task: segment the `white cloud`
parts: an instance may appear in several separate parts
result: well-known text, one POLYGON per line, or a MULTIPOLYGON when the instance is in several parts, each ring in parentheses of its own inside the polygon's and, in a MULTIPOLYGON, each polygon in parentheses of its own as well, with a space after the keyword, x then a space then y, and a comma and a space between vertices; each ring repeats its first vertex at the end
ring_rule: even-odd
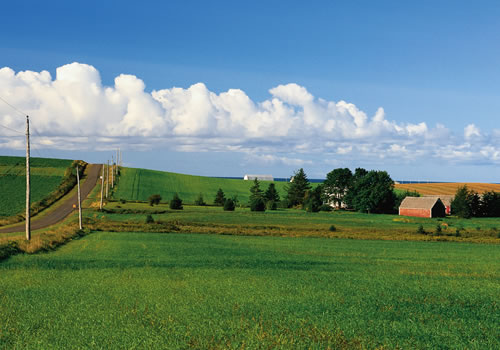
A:
MULTIPOLYGON (((103 86, 99 72, 92 66, 76 62, 57 68, 55 79, 46 71, 38 72, 26 71, 17 73, 7 67, 0 69, 0 95, 31 116, 40 147, 64 149, 106 149, 117 146, 143 149, 157 147, 174 148, 181 151, 234 151, 258 154, 257 159, 291 165, 303 165, 307 153, 338 155, 342 157, 400 159, 406 160, 427 157, 471 162, 477 160, 499 162, 500 146, 500 131, 495 131, 490 135, 482 134, 477 126, 471 124, 465 127, 463 137, 453 135, 450 130, 440 124, 431 128, 424 122, 400 123, 386 119, 385 111, 380 107, 372 117, 348 101, 328 101, 314 96, 303 87, 293 83, 270 88, 270 98, 260 102, 252 101, 244 91, 234 88, 216 95, 201 82, 186 88, 175 87, 147 92, 143 81, 135 76, 123 74, 115 78, 113 86, 103 86), (277 150, 290 156, 271 156, 277 150), (305 155, 297 158, 294 154, 305 155)), ((0 104, 0 126, 23 131, 25 120, 5 104, 0 104)), ((0 128, 0 148, 23 148, 23 141, 6 128, 0 128)))

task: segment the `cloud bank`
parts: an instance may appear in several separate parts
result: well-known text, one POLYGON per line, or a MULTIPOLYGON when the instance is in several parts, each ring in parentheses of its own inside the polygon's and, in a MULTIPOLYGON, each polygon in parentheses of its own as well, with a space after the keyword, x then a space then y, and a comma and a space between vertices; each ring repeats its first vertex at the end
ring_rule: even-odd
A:
MULTIPOLYGON (((455 135, 445 126, 438 123, 433 128, 422 122, 406 123, 388 120, 382 107, 373 116, 369 116, 353 104, 345 101, 330 101, 315 97, 303 87, 293 83, 274 87, 269 90, 270 97, 262 102, 253 101, 243 90, 233 89, 218 94, 211 91, 201 82, 184 89, 175 87, 147 92, 143 81, 135 76, 122 74, 114 79, 114 86, 103 86, 99 72, 93 67, 79 62, 57 67, 55 79, 49 72, 22 71, 17 73, 8 67, 0 69, 0 96, 30 115, 36 134, 34 140, 41 148, 92 150, 103 150, 117 147, 135 149, 166 148, 179 151, 236 151, 248 153, 262 161, 295 165, 309 164, 307 154, 324 154, 325 160, 342 158, 359 159, 379 159, 383 161, 408 162, 424 158, 433 158, 454 162, 498 164, 500 160, 500 129, 486 133, 473 124, 467 125, 462 135, 455 135)), ((4 103, 0 103, 0 148, 20 149, 24 147, 23 137, 10 129, 23 131, 25 119, 4 103)))

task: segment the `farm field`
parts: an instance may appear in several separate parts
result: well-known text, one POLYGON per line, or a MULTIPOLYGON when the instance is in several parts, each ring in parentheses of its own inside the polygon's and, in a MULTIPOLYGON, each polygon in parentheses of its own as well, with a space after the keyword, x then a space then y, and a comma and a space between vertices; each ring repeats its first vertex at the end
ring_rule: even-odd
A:
POLYGON ((500 184, 474 183, 417 183, 413 184, 396 184, 395 189, 399 190, 403 190, 416 191, 423 195, 455 195, 458 188, 466 185, 469 189, 481 194, 482 193, 487 191, 491 191, 500 192, 500 184))
MULTIPOLYGON (((192 204, 201 192, 205 201, 211 205, 219 188, 224 191, 226 198, 237 196, 239 201, 244 203, 248 202, 249 194, 249 189, 252 185, 253 181, 248 181, 233 179, 226 179, 188 175, 135 168, 122 168, 121 172, 119 185, 113 195, 114 199, 140 200, 145 201, 151 194, 161 194, 163 201, 169 201, 176 191, 184 202, 192 204)), ((284 196, 285 192, 284 187, 286 182, 275 182, 276 187, 280 194, 280 196, 284 196)), ((266 190, 270 182, 266 181, 261 181, 261 189, 266 190)))
POLYGON ((145 203, 134 203, 108 202, 103 213, 92 210, 84 212, 85 220, 91 227, 117 231, 144 230, 148 227, 152 230, 165 230, 161 225, 172 223, 182 232, 207 233, 241 235, 319 237, 367 239, 404 240, 447 240, 492 243, 500 243, 500 218, 481 218, 463 219, 452 217, 431 219, 427 218, 405 217, 394 215, 382 215, 345 211, 310 213, 301 210, 289 209, 261 212, 252 212, 247 208, 238 208, 233 212, 223 211, 221 207, 184 206, 183 210, 170 210, 166 203, 151 207, 145 203), (145 226, 145 220, 149 213, 158 224, 145 226), (421 224, 427 234, 416 232, 421 224), (439 224, 442 232, 437 236, 436 229, 439 224), (336 230, 331 231, 332 224, 336 230))
MULTIPOLYGON (((19 157, 0 156, 0 191, 2 198, 0 201, 0 218, 14 215, 22 212, 25 207, 26 186, 25 165, 25 157, 19 157)), ((72 164, 72 160, 41 158, 34 158, 31 158, 31 194, 32 202, 36 202, 44 198, 58 187, 61 183, 66 169, 72 164)))
POLYGON ((345 348, 449 348, 492 349, 500 347, 500 312, 498 303, 500 271, 500 254, 497 246, 476 244, 341 240, 298 238, 220 236, 214 235, 96 232, 50 253, 14 256, 0 263, 0 348, 106 348, 110 349, 133 348, 345 348))

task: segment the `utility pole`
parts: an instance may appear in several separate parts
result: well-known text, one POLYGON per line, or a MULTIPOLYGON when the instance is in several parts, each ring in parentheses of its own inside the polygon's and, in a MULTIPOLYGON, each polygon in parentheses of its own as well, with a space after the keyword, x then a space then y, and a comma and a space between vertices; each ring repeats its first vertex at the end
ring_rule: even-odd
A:
POLYGON ((26 240, 30 241, 31 237, 30 213, 30 151, 29 128, 29 116, 26 116, 26 219, 26 240))
POLYGON ((100 206, 100 210, 104 209, 103 208, 103 199, 104 181, 104 168, 105 168, 104 164, 102 164, 102 168, 101 185, 101 189, 100 206))
POLYGON ((109 159, 107 162, 107 171, 106 188, 106 199, 108 199, 109 185, 109 159))
POLYGON ((116 176, 118 176, 118 166, 119 152, 119 148, 117 149, 116 158, 116 176))
POLYGON ((111 168, 111 188, 114 188, 114 159, 112 155, 111 168))
POLYGON ((77 177, 78 195, 78 201, 79 219, 79 225, 80 231, 82 228, 82 217, 81 204, 80 187, 79 172, 78 163, 76 167, 77 177))

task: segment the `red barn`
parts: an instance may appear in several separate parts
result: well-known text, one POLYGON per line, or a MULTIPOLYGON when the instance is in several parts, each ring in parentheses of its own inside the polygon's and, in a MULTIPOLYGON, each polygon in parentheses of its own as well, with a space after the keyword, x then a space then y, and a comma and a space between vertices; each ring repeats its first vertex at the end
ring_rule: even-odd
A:
POLYGON ((454 197, 454 195, 441 195, 437 196, 425 195, 425 197, 428 197, 439 198, 445 206, 446 210, 446 214, 449 215, 451 214, 451 202, 453 201, 454 197))
POLYGON ((446 214, 446 208, 442 201, 437 197, 406 197, 402 202, 399 208, 399 215, 419 217, 425 217, 429 218, 438 217, 444 217, 446 214))

